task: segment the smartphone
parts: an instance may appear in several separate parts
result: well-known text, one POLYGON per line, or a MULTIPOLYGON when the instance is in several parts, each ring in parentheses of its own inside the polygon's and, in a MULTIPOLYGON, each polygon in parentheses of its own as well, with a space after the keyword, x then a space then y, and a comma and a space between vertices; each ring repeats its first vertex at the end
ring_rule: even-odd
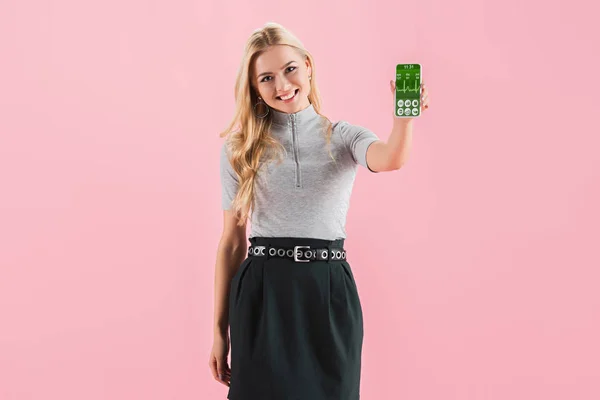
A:
POLYGON ((396 88, 394 98, 395 117, 400 118, 414 118, 420 116, 421 110, 421 92, 422 68, 420 64, 397 64, 396 69, 396 80, 395 78, 396 88))

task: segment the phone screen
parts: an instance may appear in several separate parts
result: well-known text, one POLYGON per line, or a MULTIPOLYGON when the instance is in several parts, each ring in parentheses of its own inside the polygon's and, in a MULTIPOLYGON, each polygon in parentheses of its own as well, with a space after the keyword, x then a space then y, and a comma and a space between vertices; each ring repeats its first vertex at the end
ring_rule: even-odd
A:
POLYGON ((420 97, 421 93, 421 64, 397 64, 396 69, 396 88, 394 102, 395 100, 395 117, 400 118, 413 118, 420 116, 421 105, 421 101, 420 97))

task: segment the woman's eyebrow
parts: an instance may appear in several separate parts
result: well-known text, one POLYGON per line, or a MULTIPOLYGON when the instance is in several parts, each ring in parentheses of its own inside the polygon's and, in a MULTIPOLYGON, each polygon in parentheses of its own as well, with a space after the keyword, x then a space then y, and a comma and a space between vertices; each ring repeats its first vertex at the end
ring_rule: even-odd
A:
MULTIPOLYGON (((257 79, 261 77, 263 75, 271 74, 271 72, 264 72, 260 74, 257 77, 257 79)), ((290 64, 296 61, 293 60, 291 61, 290 61, 284 65, 281 69, 283 69, 289 65, 290 64)))

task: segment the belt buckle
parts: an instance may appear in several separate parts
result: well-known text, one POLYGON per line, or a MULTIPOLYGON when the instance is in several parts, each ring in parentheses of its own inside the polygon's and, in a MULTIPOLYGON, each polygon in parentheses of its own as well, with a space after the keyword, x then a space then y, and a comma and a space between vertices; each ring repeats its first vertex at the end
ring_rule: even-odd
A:
POLYGON ((298 254, 297 249, 302 248, 309 248, 310 250, 310 246, 295 246, 294 249, 294 261, 297 262, 308 262, 311 260, 299 260, 298 258, 298 254))

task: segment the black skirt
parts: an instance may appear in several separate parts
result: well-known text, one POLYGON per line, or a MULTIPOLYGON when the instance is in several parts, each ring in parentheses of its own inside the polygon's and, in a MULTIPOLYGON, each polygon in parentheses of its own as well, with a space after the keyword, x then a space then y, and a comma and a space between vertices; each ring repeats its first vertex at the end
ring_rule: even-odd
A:
MULTIPOLYGON (((297 262, 285 258, 248 255, 232 279, 230 287, 229 310, 231 361, 231 377, 227 398, 231 400, 358 400, 359 396, 363 334, 363 315, 356 284, 348 260, 297 262)), ((312 248, 343 247, 344 238, 333 241, 311 238, 267 237, 250 237, 252 245, 270 245, 292 248, 296 245, 308 245, 312 248)))

